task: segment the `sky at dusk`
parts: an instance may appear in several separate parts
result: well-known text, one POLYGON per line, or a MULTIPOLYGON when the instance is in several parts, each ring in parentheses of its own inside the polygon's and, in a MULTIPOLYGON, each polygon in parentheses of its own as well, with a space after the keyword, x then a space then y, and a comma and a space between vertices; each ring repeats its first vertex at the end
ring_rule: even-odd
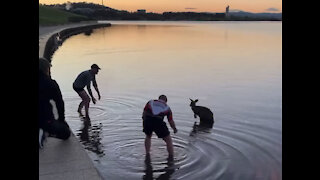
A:
MULTIPOLYGON (((229 5, 230 7, 230 11, 244 11, 256 13, 265 12, 274 13, 278 13, 282 12, 282 0, 157 0, 159 1, 153 0, 86 0, 69 0, 69 2, 85 2, 89 3, 102 4, 102 3, 106 6, 119 10, 125 10, 130 12, 134 12, 138 9, 144 9, 148 12, 160 13, 165 12, 187 12, 185 11, 194 12, 225 12, 226 6, 229 5)), ((67 0, 39 0, 39 3, 44 4, 62 4, 67 2, 67 0)))

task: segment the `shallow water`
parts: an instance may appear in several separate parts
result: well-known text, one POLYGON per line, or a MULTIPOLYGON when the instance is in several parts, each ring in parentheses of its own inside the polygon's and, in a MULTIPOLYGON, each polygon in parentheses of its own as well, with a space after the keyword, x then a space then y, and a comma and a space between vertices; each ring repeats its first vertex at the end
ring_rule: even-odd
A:
MULTIPOLYGON (((84 146, 104 179, 220 179, 224 180, 237 179, 282 179, 282 71, 282 48, 282 22, 121 22, 113 21, 111 27, 94 30, 91 35, 81 34, 68 38, 53 56, 52 76, 59 83, 65 101, 66 111, 66 119, 75 134, 84 146), (166 94, 179 132, 175 135, 167 122, 173 139, 175 153, 174 162, 168 162, 165 143, 153 134, 150 161, 145 156, 141 116, 143 107, 148 100, 157 98, 161 94, 166 94), (72 88, 72 84, 78 73, 89 68, 92 63, 97 63, 102 69, 96 77, 102 97, 96 104, 90 104, 91 124, 84 123, 76 112, 80 99, 72 88), (189 98, 199 99, 198 105, 209 107, 214 112, 215 122, 213 129, 194 128, 194 123, 200 120, 193 117, 189 98)), ((97 97, 94 88, 93 93, 97 97)))

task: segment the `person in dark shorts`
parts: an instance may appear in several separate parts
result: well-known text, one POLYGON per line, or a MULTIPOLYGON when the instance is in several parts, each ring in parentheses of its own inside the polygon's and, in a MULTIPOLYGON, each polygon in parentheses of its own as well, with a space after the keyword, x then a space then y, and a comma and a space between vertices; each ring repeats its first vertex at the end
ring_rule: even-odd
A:
POLYGON ((155 134, 159 137, 157 138, 161 138, 166 142, 168 154, 169 154, 169 159, 173 159, 173 155, 174 155, 172 139, 170 135, 170 133, 166 124, 164 121, 164 117, 167 116, 168 121, 171 127, 174 131, 174 133, 177 133, 177 129, 173 120, 171 108, 166 104, 168 98, 164 95, 160 95, 158 100, 151 100, 145 105, 142 117, 143 121, 143 131, 146 135, 145 140, 145 145, 146 155, 149 156, 150 152, 151 145, 151 141, 152 133, 155 132, 155 134))
POLYGON ((79 112, 80 116, 83 116, 81 111, 84 106, 85 108, 85 115, 86 119, 90 120, 89 114, 89 110, 90 98, 84 88, 87 87, 88 92, 91 97, 93 103, 95 104, 96 102, 96 100, 93 95, 91 89, 91 81, 98 95, 98 99, 100 100, 101 98, 99 90, 97 84, 95 76, 98 72, 100 69, 100 67, 96 64, 92 64, 91 69, 82 72, 78 75, 73 84, 73 88, 78 94, 81 98, 82 100, 79 105, 78 108, 78 114, 79 112))
POLYGON ((55 80, 51 79, 50 71, 51 65, 47 59, 43 58, 39 58, 39 102, 38 106, 39 130, 39 147, 42 148, 43 146, 43 142, 45 138, 45 134, 48 132, 49 136, 64 140, 69 139, 71 132, 69 127, 65 120, 65 112, 64 103, 61 92, 59 86, 55 80), (56 120, 56 118, 53 113, 53 108, 57 109, 58 116, 56 120))

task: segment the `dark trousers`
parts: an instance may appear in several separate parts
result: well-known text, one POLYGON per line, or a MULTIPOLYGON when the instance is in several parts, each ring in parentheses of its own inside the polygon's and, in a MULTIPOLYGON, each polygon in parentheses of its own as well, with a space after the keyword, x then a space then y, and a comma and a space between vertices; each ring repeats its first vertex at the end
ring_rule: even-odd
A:
POLYGON ((71 133, 69 126, 66 122, 55 120, 51 120, 53 121, 48 122, 43 128, 44 131, 48 132, 50 137, 53 137, 64 140, 68 139, 70 137, 71 133))

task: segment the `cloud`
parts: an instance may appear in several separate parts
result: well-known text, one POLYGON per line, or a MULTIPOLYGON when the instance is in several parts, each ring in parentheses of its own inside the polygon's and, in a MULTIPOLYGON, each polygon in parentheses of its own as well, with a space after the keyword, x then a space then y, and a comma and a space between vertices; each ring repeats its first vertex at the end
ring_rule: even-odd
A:
POLYGON ((184 8, 186 9, 193 10, 198 8, 184 8))
POLYGON ((275 8, 269 8, 265 10, 268 11, 273 11, 271 12, 279 11, 279 9, 275 8))

